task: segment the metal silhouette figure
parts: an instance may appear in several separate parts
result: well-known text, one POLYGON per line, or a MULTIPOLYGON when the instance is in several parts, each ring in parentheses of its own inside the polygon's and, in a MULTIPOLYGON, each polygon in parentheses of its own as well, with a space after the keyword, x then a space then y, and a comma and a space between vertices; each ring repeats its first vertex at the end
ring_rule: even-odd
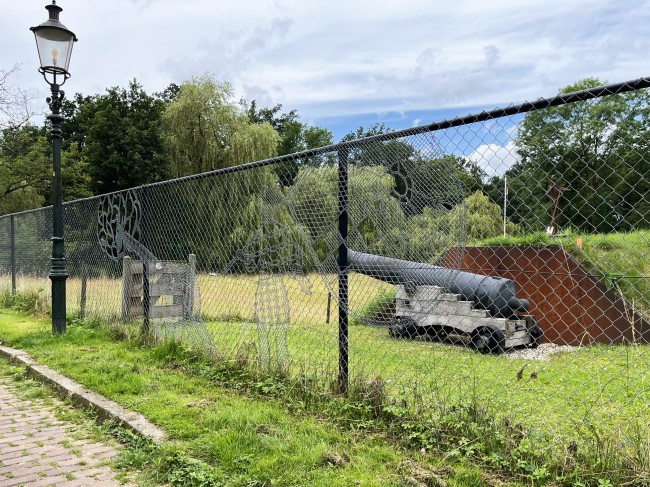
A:
POLYGON ((571 189, 560 185, 559 181, 555 180, 551 185, 546 192, 546 194, 551 201, 551 220, 550 224, 547 228, 547 233, 552 236, 558 231, 557 221, 560 203, 560 199, 563 193, 571 189))
MULTIPOLYGON (((285 278, 290 277, 297 281, 302 291, 311 294, 311 284, 303 271, 305 255, 313 252, 300 231, 296 229, 283 194, 279 188, 266 188, 260 194, 258 199, 260 223, 258 228, 238 254, 227 266, 226 272, 232 269, 237 261, 242 261, 247 272, 258 275, 254 306, 254 319, 257 331, 257 343, 260 367, 265 370, 275 369, 280 372, 287 372, 289 365, 289 350, 287 340, 290 323, 290 313, 289 298, 285 278)), ((314 256, 308 255, 312 261, 314 256)))

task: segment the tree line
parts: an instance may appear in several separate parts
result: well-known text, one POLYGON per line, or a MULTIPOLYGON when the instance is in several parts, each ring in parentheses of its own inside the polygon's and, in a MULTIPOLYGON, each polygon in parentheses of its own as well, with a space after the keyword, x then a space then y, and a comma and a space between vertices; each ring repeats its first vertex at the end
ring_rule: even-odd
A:
MULTIPOLYGON (((420 226, 409 231, 413 236, 422 233, 417 229, 432 225, 462 199, 475 195, 463 207, 475 209, 480 219, 463 219, 471 238, 480 238, 501 229, 504 177, 509 185, 507 212, 511 231, 539 230, 548 225, 551 201, 547 193, 553 183, 566 189, 559 201, 558 225, 582 231, 603 232, 647 228, 650 211, 650 125, 648 91, 642 90, 579 103, 529 112, 517 126, 514 142, 517 160, 503 175, 489 178, 479 164, 469 158, 442 152, 427 153, 402 140, 374 144, 351 150, 350 165, 361 168, 382 165, 392 179, 390 208, 394 201, 404 218, 420 226), (449 193, 454 181, 460 182, 460 195, 449 193)), ((236 100, 231 85, 203 75, 156 93, 147 93, 137 80, 97 95, 76 94, 63 101, 62 173, 64 201, 95 195, 333 144, 333 135, 328 129, 303 123, 296 110, 283 111, 282 106, 260 107, 255 100, 236 100)), ((26 117, 4 118, 0 129, 0 215, 50 204, 51 182, 51 151, 47 124, 36 126, 26 117)), ((263 176, 286 192, 297 183, 300 171, 303 179, 313 181, 313 192, 325 181, 331 181, 331 167, 336 164, 335 153, 316 157, 297 159, 273 166, 273 174, 263 176)), ((18 104, 15 87, 7 87, 8 71, 0 72, 0 114, 18 104)), ((343 137, 343 141, 385 133, 390 128, 379 124, 367 128, 361 127, 343 137)), ((562 93, 604 84, 598 79, 587 79, 561 89, 562 93)), ((260 184, 260 179, 246 183, 241 178, 234 183, 240 193, 249 193, 260 184)), ((225 205, 206 196, 201 204, 225 205)), ((368 223, 365 238, 369 240, 374 231, 368 223)))
MULTIPOLYGON (((504 177, 508 184, 508 218, 528 231, 539 230, 549 223, 552 201, 550 188, 554 186, 562 189, 558 202, 558 227, 586 233, 624 231, 650 228, 650 91, 646 89, 600 97, 589 101, 569 104, 529 112, 519 124, 514 139, 518 160, 503 176, 491 178, 483 189, 494 202, 503 201, 504 177)), ((605 85, 601 79, 588 78, 562 88, 558 93, 568 93, 605 85)))

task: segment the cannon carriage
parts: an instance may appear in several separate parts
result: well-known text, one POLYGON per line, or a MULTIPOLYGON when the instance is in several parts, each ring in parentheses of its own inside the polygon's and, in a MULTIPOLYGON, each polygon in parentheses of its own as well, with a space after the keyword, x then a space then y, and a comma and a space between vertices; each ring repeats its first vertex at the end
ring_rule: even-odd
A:
POLYGON ((521 347, 537 347, 543 338, 543 332, 532 316, 528 314, 529 306, 528 300, 517 298, 515 283, 508 279, 480 275, 432 265, 368 254, 349 250, 348 254, 349 270, 361 273, 396 286, 396 309, 394 321, 389 327, 389 335, 396 338, 428 337, 439 340, 455 339, 460 340, 481 353, 501 353, 508 348, 521 347))

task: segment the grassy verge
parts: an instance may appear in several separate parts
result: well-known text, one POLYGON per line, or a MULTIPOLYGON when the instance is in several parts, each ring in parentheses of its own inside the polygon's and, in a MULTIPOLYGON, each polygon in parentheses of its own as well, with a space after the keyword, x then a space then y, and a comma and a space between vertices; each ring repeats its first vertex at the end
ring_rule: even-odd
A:
MULTIPOLYGON (((587 420, 574 424, 577 443, 561 443, 550 449, 548 436, 498 411, 503 402, 492 404, 467 396, 454 405, 437 407, 437 416, 415 416, 413 410, 388 396, 384 382, 379 379, 353 381, 350 401, 331 393, 331 387, 312 384, 312 376, 277 376, 256 374, 250 363, 206 358, 173 342, 147 348, 135 339, 118 341, 110 328, 74 323, 65 337, 52 337, 47 323, 5 311, 0 314, 0 336, 11 344, 29 351, 39 360, 128 407, 141 412, 170 433, 171 441, 161 449, 127 438, 132 446, 122 462, 141 471, 144 481, 188 485, 443 485, 455 486, 532 485, 644 485, 650 465, 646 433, 642 421, 624 433, 587 420)), ((519 389, 529 389, 530 411, 540 419, 546 413, 537 388, 547 381, 529 381, 519 389)), ((481 373, 498 368, 499 357, 488 357, 481 373)), ((559 367, 564 374, 554 380, 584 381, 559 367)), ((603 388, 600 395, 608 395, 619 387, 603 388)), ((596 355, 583 358, 586 366, 596 355)), ((466 379, 455 377, 455 384, 466 379)), ((413 342, 413 346, 432 346, 413 342)), ((117 334, 124 339, 124 329, 117 334)))
POLYGON ((482 473, 480 468, 463 458, 444 459, 415 448, 380 428, 360 425, 378 417, 369 411, 369 404, 346 402, 336 398, 297 393, 297 389, 282 378, 264 378, 228 364, 213 363, 172 342, 147 348, 135 340, 118 341, 108 328, 72 323, 65 337, 52 337, 48 323, 15 312, 1 311, 0 316, 0 335, 6 343, 28 351, 38 360, 132 409, 141 412, 168 432, 171 438, 165 445, 157 447, 124 433, 117 435, 128 447, 120 459, 121 466, 138 469, 142 485, 161 483, 186 486, 357 485, 443 485, 454 486, 521 485, 514 480, 502 482, 495 476, 482 473))

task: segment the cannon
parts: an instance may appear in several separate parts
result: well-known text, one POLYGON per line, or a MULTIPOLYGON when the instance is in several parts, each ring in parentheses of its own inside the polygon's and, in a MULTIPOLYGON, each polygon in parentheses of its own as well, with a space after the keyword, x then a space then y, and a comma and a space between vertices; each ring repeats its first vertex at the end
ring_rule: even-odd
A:
POLYGON ((475 274, 433 265, 356 252, 350 249, 348 253, 349 270, 369 276, 397 286, 396 293, 396 315, 394 324, 389 328, 390 335, 396 338, 422 336, 445 339, 452 335, 467 338, 470 346, 482 353, 499 353, 508 348, 519 346, 537 347, 544 335, 532 316, 528 315, 529 301, 516 297, 516 286, 512 280, 475 274))

